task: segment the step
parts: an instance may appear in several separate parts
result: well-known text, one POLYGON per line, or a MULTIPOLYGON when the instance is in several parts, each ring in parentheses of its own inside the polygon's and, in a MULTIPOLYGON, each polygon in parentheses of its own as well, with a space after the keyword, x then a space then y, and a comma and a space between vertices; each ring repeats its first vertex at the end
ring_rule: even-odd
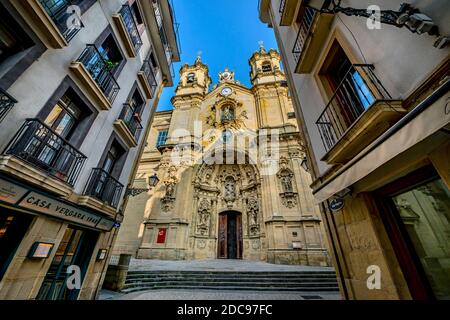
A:
POLYGON ((339 292, 338 286, 321 287, 319 291, 317 287, 294 287, 288 288, 280 287, 275 289, 270 287, 251 287, 253 288, 236 286, 234 287, 227 287, 225 290, 223 287, 211 286, 205 286, 200 288, 196 286, 172 285, 174 286, 145 286, 133 288, 125 289, 121 290, 122 293, 128 293, 142 291, 153 290, 170 289, 174 289, 181 290, 179 289, 190 290, 198 290, 231 291, 253 291, 251 292, 260 291, 272 291, 295 292, 339 292))
POLYGON ((314 282, 302 283, 296 282, 292 283, 288 283, 266 282, 263 283, 259 282, 246 282, 240 281, 222 282, 224 281, 218 282, 213 281, 207 282, 202 282, 186 281, 182 282, 178 281, 154 281, 152 282, 146 282, 126 283, 125 287, 148 285, 158 286, 159 285, 175 285, 179 284, 186 285, 199 286, 197 287, 207 286, 211 285, 224 287, 229 286, 236 286, 234 285, 253 287, 253 286, 272 287, 294 287, 298 286, 300 287, 305 286, 309 286, 322 287, 330 285, 337 285, 337 283, 329 281, 327 282, 314 282))

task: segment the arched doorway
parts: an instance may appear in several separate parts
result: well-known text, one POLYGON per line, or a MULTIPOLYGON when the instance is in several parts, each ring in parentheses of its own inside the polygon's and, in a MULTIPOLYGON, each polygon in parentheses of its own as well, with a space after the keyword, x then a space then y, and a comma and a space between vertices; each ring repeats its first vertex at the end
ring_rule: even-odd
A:
POLYGON ((218 258, 227 259, 242 259, 242 213, 235 211, 227 211, 219 214, 218 258))

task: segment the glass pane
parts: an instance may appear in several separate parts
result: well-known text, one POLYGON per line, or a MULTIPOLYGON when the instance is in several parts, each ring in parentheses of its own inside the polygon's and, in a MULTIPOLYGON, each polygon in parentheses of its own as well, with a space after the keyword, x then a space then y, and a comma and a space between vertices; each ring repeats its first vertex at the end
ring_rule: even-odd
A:
POLYGON ((47 117, 44 122, 50 127, 52 127, 60 115, 63 110, 63 108, 57 104, 54 107, 50 113, 47 117))
POLYGON ((450 299, 450 192, 441 180, 439 179, 393 197, 394 202, 400 215, 402 221, 411 239, 417 254, 418 255, 435 294, 438 299, 450 299))

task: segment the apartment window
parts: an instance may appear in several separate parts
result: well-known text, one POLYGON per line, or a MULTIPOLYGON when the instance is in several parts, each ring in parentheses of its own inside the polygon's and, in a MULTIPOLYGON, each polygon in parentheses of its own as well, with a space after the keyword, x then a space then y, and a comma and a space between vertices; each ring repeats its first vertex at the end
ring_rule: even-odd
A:
POLYGON ((138 6, 137 1, 133 1, 135 2, 131 5, 131 9, 136 21, 138 25, 138 26, 144 24, 143 19, 138 6))
POLYGON ((295 112, 289 112, 287 113, 288 119, 295 119, 296 117, 295 112))
POLYGON ((448 264, 450 260, 450 191, 432 166, 427 166, 400 179, 376 192, 382 195, 378 200, 382 218, 411 292, 413 299, 434 298, 447 300, 450 296, 450 274, 448 264))
POLYGON ((149 59, 154 70, 156 70, 158 68, 158 64, 155 58, 153 51, 152 51, 149 56, 149 59))
POLYGON ((168 133, 168 131, 160 131, 158 134, 157 140, 156 147, 158 147, 165 144, 167 139, 168 133))
POLYGON ((133 93, 129 99, 129 104, 130 106, 133 110, 135 114, 141 114, 144 108, 145 102, 137 87, 133 90, 133 93))

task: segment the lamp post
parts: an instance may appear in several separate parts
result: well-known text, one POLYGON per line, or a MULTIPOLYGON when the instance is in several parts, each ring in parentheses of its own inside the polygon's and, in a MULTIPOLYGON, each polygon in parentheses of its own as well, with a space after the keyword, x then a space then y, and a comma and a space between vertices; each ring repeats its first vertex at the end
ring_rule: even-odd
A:
POLYGON ((301 165, 304 170, 308 172, 309 170, 308 161, 306 156, 304 156, 303 161, 302 159, 301 165))
POLYGON ((148 177, 148 184, 150 188, 135 188, 127 187, 127 189, 125 195, 126 196, 135 196, 141 194, 141 193, 150 191, 153 188, 159 183, 159 178, 158 178, 156 173, 155 172, 152 176, 148 177))
POLYGON ((407 3, 402 3, 398 11, 390 10, 381 10, 377 12, 369 7, 365 9, 360 9, 349 7, 341 7, 341 0, 310 0, 306 2, 306 6, 311 8, 321 13, 342 13, 348 16, 357 16, 375 19, 382 23, 392 25, 399 28, 405 27, 414 33, 420 34, 427 33, 431 35, 439 37, 434 44, 435 47, 442 48, 448 44, 450 38, 447 36, 440 35, 438 26, 433 21, 430 17, 422 13, 416 8, 407 3))

